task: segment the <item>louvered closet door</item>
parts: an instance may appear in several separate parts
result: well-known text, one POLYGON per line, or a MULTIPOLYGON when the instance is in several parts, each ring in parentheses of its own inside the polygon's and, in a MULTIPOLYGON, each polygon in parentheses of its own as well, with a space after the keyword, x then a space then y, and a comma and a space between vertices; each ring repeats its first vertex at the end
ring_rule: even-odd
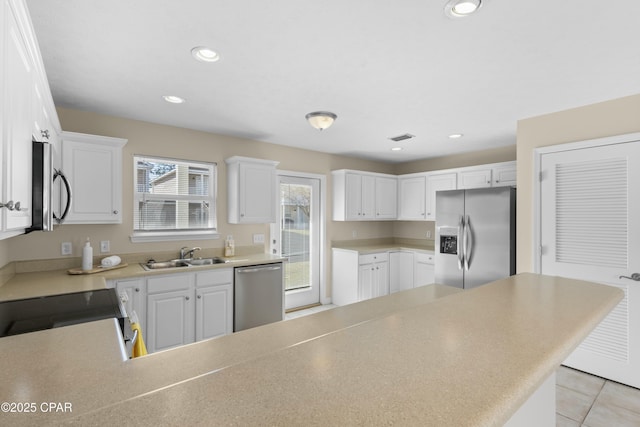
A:
POLYGON ((563 364, 591 373, 640 388, 640 282, 619 278, 640 271, 640 141, 545 154, 541 158, 542 181, 541 186, 541 273, 593 281, 621 288, 625 293, 625 298, 563 364))

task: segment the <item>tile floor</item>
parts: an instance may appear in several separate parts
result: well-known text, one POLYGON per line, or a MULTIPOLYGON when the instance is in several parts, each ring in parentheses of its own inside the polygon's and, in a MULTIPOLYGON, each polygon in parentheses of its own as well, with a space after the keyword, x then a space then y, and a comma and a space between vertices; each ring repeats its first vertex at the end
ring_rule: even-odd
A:
POLYGON ((556 390, 556 427, 640 427, 640 390, 584 373, 567 367, 561 366, 557 373, 556 390))
MULTIPOLYGON (((569 368, 561 366, 557 372, 556 393, 556 427, 640 427, 640 390, 569 368)), ((336 307, 334 304, 318 306, 285 314, 285 320, 292 319, 336 307)))

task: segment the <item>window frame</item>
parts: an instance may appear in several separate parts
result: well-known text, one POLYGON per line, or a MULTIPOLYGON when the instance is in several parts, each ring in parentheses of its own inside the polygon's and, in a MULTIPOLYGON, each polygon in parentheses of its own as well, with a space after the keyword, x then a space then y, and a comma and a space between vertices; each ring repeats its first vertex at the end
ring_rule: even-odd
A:
MULTIPOLYGON (((133 154, 133 182, 132 233, 130 237, 131 242, 136 243, 167 241, 216 239, 220 236, 218 232, 217 198, 218 166, 217 162, 207 162, 151 155, 133 154), (212 228, 201 228, 197 229, 189 228, 165 230, 135 230, 135 224, 136 211, 141 201, 146 200, 160 199, 164 200, 169 199, 166 195, 138 192, 138 161, 146 161, 155 162, 182 163, 211 169, 211 176, 209 180, 209 195, 199 197, 208 200, 210 205, 209 213, 212 224, 212 228)), ((195 196, 187 195, 170 195, 171 200, 193 200, 195 196)))

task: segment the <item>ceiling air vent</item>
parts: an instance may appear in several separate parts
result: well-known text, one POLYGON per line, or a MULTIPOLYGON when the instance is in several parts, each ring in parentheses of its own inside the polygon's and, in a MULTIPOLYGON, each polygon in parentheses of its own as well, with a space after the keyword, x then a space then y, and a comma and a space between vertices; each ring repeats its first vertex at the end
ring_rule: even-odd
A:
POLYGON ((416 136, 411 134, 406 133, 404 134, 393 137, 388 138, 393 141, 398 142, 408 140, 413 138, 416 136))

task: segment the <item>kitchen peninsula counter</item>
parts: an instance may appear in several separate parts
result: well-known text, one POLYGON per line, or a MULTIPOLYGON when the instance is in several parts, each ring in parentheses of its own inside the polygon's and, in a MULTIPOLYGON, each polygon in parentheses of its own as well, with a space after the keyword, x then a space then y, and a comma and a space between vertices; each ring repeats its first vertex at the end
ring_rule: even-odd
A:
POLYGON ((574 280, 528 274, 522 274, 467 291, 436 285, 431 285, 233 334, 124 362, 106 357, 92 360, 92 348, 83 348, 83 324, 60 329, 75 332, 77 345, 68 361, 46 354, 63 349, 37 346, 50 330, 23 335, 35 345, 29 354, 11 352, 18 344, 0 338, 0 352, 4 355, 0 392, 3 401, 71 402, 74 413, 0 414, 0 423, 6 419, 12 424, 55 423, 82 425, 144 424, 149 425, 221 424, 228 425, 377 425, 386 424, 454 426, 477 425, 503 425, 555 371, 557 367, 623 297, 621 289, 574 280))

